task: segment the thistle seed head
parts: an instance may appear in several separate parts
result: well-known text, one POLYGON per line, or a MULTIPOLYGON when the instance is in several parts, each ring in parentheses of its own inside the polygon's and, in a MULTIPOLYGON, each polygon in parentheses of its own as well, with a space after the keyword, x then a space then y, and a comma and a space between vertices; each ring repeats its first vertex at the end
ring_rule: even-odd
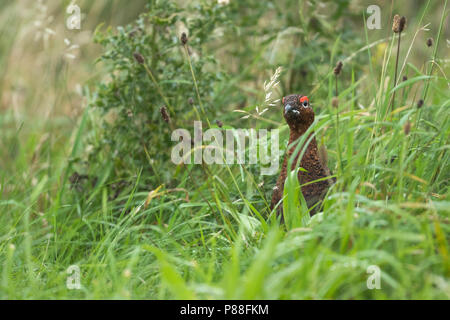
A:
POLYGON ((401 19, 399 15, 397 14, 396 14, 393 19, 393 22, 392 29, 394 33, 398 33, 400 28, 400 19, 401 19))
POLYGON ((187 44, 188 40, 187 36, 185 32, 183 32, 180 39, 182 44, 185 45, 187 44))
POLYGON ((394 16, 392 29, 394 33, 401 33, 404 29, 406 25, 406 17, 403 16, 401 17, 397 14, 394 16))
POLYGON ((163 119, 166 123, 169 123, 170 121, 170 116, 168 112, 166 107, 164 106, 163 105, 160 109, 160 112, 163 119))
POLYGON ((143 55, 138 52, 135 52, 133 55, 135 59, 139 64, 143 64, 145 61, 144 57, 143 56, 143 55))
POLYGON ((422 100, 421 98, 419 101, 418 99, 417 106, 418 110, 419 109, 423 106, 424 102, 423 98, 422 100))
POLYGON ((407 17, 403 16, 400 18, 399 31, 400 32, 402 32, 406 26, 406 18, 407 17))
POLYGON ((335 68, 334 67, 334 71, 333 71, 336 76, 340 74, 342 69, 343 65, 342 61, 338 61, 335 68))

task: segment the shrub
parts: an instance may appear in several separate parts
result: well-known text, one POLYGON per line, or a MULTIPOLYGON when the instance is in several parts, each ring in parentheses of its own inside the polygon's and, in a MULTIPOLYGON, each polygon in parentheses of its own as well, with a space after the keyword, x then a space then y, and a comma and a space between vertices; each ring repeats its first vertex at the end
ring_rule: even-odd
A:
MULTIPOLYGON (((166 105, 174 126, 189 127, 189 121, 196 116, 194 110, 199 104, 195 91, 189 64, 179 38, 183 27, 193 32, 188 37, 188 49, 192 62, 193 71, 197 78, 200 98, 208 114, 214 115, 217 109, 214 101, 216 84, 225 78, 217 64, 216 59, 205 50, 205 46, 212 38, 215 25, 222 21, 217 12, 222 9, 216 5, 203 4, 182 9, 172 1, 149 1, 148 12, 142 14, 134 24, 119 28, 115 31, 109 29, 104 32, 97 30, 95 41, 104 47, 104 53, 99 59, 107 68, 109 78, 98 85, 92 107, 100 111, 100 139, 97 135, 91 142, 95 146, 90 155, 89 163, 103 167, 106 162, 112 161, 115 174, 121 177, 134 176, 142 168, 150 168, 166 176, 160 178, 165 181, 170 178, 167 164, 170 159, 170 152, 166 152, 170 144, 170 128, 161 116, 160 108, 166 105), (194 107, 188 103, 193 98, 194 107), (190 13, 188 18, 186 12, 190 13)), ((144 174, 145 178, 156 175, 144 174)))

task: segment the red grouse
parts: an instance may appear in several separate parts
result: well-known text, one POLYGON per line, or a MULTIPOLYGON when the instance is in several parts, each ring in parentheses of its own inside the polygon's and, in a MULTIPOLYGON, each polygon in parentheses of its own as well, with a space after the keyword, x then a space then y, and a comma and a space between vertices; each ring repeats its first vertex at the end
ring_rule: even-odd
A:
MULTIPOLYGON (((273 193, 271 204, 272 209, 279 203, 277 213, 282 213, 282 203, 279 202, 283 197, 283 190, 288 171, 287 166, 289 159, 296 149, 297 144, 291 145, 305 133, 313 122, 315 117, 314 112, 310 106, 308 98, 302 95, 292 94, 282 99, 284 117, 290 129, 289 145, 290 147, 286 153, 279 177, 273 193)), ((298 177, 300 185, 330 176, 330 172, 325 161, 320 160, 316 139, 314 136, 307 146, 303 156, 300 162, 300 167, 307 171, 298 171, 298 177)), ((328 189, 336 180, 330 178, 300 187, 309 209, 313 207, 312 214, 316 212, 320 202, 325 195, 328 189)), ((294 170, 302 149, 300 149, 295 158, 289 171, 294 170)), ((311 132, 305 142, 306 144, 313 133, 315 132, 311 132)))

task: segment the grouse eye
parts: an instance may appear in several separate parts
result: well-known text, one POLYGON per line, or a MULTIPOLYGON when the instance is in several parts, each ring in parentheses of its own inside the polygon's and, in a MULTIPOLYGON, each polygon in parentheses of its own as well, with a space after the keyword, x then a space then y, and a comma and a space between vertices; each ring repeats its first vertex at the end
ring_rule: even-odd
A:
POLYGON ((302 96, 299 98, 299 102, 305 107, 307 107, 309 102, 309 100, 306 96, 302 96))

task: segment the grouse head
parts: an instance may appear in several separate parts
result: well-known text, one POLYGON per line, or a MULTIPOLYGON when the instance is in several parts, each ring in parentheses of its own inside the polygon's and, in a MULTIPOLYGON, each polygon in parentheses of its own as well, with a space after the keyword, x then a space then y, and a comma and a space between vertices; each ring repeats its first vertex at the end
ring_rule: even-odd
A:
POLYGON ((306 131, 309 126, 313 123, 314 119, 314 113, 310 105, 308 97, 303 95, 292 94, 282 98, 283 110, 283 114, 285 119, 291 130, 299 131, 297 130, 306 131))

